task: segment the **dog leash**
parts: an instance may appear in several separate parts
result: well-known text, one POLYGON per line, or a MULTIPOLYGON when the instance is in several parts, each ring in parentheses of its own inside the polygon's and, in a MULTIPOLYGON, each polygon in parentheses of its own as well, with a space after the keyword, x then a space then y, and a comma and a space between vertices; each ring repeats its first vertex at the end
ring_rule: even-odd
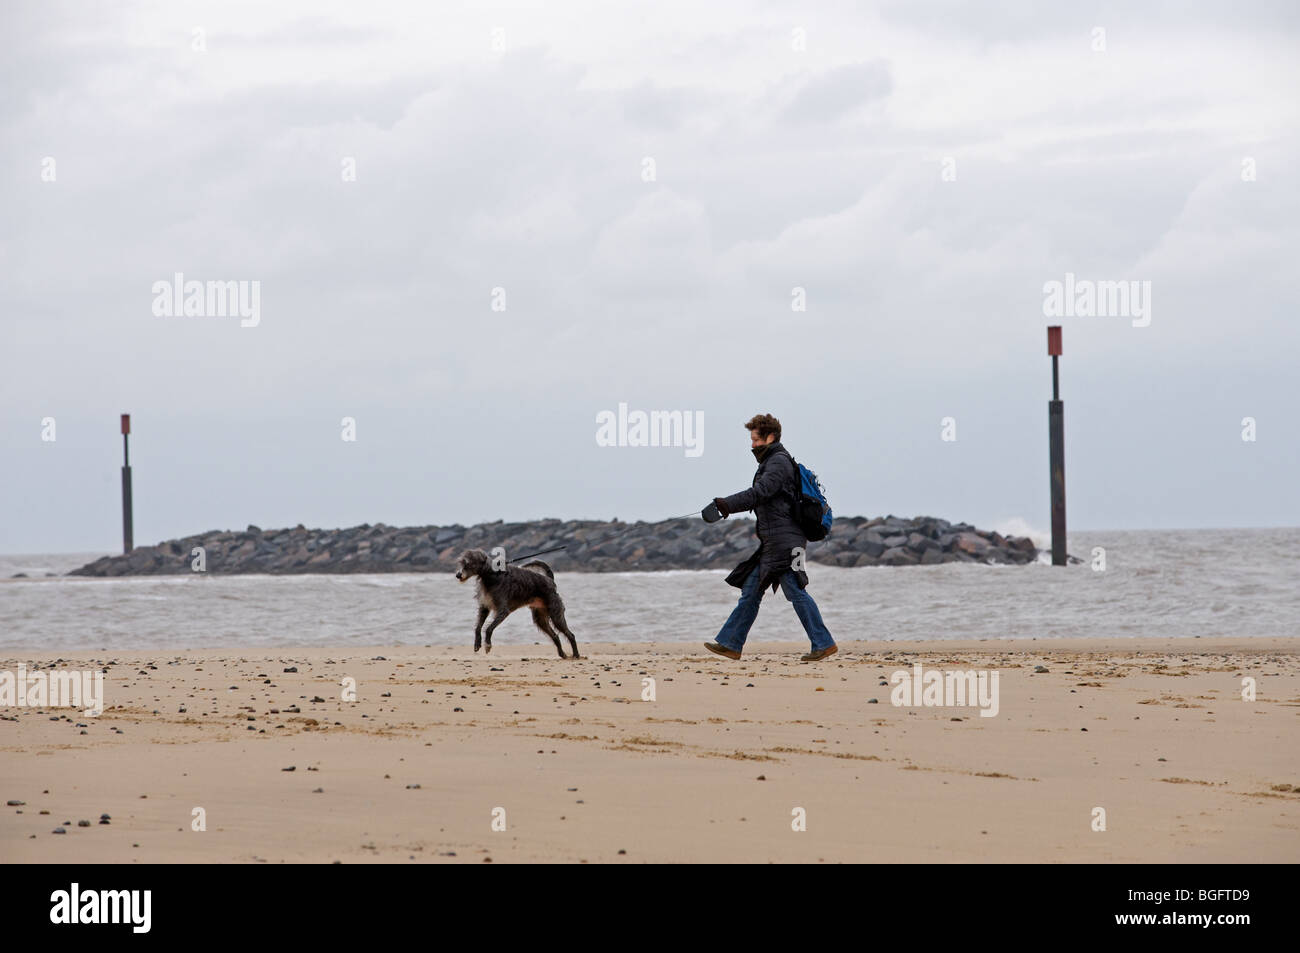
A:
MULTIPOLYGON (((538 556, 561 551, 567 549, 568 545, 565 545, 508 560, 508 563, 513 563, 538 556)), ((598 546, 608 541, 624 534, 635 528, 638 525, 634 523, 629 525, 624 529, 604 538, 591 543, 592 546, 598 546)), ((661 523, 699 516, 699 512, 693 511, 691 513, 659 520, 644 525, 657 525, 661 523)))

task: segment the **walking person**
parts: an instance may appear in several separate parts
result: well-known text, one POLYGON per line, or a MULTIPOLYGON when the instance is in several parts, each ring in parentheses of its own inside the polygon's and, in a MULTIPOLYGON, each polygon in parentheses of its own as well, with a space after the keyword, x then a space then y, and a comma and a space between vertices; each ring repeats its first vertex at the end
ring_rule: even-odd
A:
POLYGON ((767 587, 780 588, 802 624, 811 642, 811 651, 800 658, 806 662, 821 660, 839 651, 807 589, 808 577, 802 568, 796 569, 794 549, 806 550, 808 540, 796 520, 793 507, 799 475, 793 459, 780 442, 782 424, 770 414, 754 415, 744 426, 750 432, 751 448, 759 464, 750 489, 713 500, 721 516, 754 510, 760 547, 726 578, 727 583, 741 589, 740 599, 713 642, 704 643, 708 650, 731 659, 739 659, 767 587))

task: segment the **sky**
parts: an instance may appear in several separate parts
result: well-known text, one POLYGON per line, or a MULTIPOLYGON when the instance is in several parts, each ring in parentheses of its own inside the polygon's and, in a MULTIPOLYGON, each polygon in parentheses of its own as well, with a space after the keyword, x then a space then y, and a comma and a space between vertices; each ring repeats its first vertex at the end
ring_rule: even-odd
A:
POLYGON ((60 2, 0 4, 0 553, 109 552, 121 548, 120 413, 130 413, 136 544, 222 528, 437 524, 542 518, 666 519, 748 486, 754 469, 744 420, 773 412, 795 457, 818 472, 838 515, 934 516, 1039 535, 1050 527, 1047 410, 1052 385, 1045 327, 1061 324, 1067 498, 1070 529, 1300 526, 1300 396, 1298 115, 1300 9, 1291 3, 735 3, 60 2), (698 453, 683 446, 600 445, 597 418, 623 406, 702 420, 698 453), (1134 291, 1125 307, 1047 312, 1051 282, 1134 291), (207 283, 244 291, 245 311, 221 310, 207 283))

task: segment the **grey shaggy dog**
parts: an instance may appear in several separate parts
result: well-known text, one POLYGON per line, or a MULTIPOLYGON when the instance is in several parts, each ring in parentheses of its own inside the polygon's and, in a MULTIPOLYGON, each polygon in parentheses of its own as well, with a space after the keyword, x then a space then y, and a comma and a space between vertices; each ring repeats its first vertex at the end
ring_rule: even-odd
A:
POLYGON ((572 659, 580 658, 575 636, 567 627, 564 604, 558 593, 551 568, 539 559, 519 567, 507 566, 502 570, 493 569, 491 559, 485 551, 474 549, 462 553, 455 575, 460 582, 478 576, 477 599, 479 606, 474 645, 476 653, 482 646, 487 654, 492 650, 492 634, 511 612, 523 606, 530 607, 534 623, 554 643, 560 658, 566 658, 556 629, 566 636, 572 649, 572 659), (484 634, 483 625, 490 613, 493 617, 484 634))

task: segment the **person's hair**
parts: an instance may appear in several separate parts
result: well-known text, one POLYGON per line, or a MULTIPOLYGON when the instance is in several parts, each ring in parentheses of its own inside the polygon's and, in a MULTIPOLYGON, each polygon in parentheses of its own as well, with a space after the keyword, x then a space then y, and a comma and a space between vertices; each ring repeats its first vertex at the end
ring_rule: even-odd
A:
POLYGON ((744 426, 748 431, 757 431, 760 438, 766 439, 769 434, 774 434, 778 442, 781 438, 782 428, 779 420, 771 414, 759 414, 750 419, 744 426))

